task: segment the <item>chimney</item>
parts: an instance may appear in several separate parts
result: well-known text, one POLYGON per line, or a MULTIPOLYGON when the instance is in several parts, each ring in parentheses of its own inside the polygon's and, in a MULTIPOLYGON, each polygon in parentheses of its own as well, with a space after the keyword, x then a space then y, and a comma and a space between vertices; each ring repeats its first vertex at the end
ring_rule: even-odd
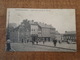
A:
POLYGON ((34 22, 34 20, 31 21, 34 22))
POLYGON ((64 32, 67 33, 67 31, 64 32))
POLYGON ((45 25, 47 25, 46 22, 45 25))

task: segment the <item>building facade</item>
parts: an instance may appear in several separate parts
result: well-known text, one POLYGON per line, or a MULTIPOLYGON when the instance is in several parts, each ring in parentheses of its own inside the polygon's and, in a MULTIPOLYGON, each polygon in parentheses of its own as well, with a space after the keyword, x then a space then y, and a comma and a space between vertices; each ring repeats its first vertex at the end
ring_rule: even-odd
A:
POLYGON ((50 41, 51 41, 51 38, 54 37, 55 33, 55 28, 54 28, 50 25, 49 25, 42 23, 38 23, 38 28, 39 26, 38 31, 38 36, 41 40, 50 41))
POLYGON ((55 35, 55 28, 50 25, 45 24, 40 22, 38 23, 39 22, 34 22, 34 20, 31 21, 25 20, 24 19, 22 23, 21 21, 21 24, 10 32, 10 40, 13 42, 23 42, 21 43, 25 42, 25 43, 29 40, 30 41, 34 40, 35 41, 36 40, 41 41, 45 40, 46 41, 51 41, 53 37, 54 39, 55 35))
POLYGON ((26 43, 28 39, 29 41, 30 38, 30 32, 31 28, 30 30, 30 25, 28 21, 27 20, 23 20, 23 22, 17 27, 10 32, 10 40, 13 42, 17 42, 26 43))
POLYGON ((58 41, 62 41, 62 35, 57 31, 55 32, 56 40, 58 41))
POLYGON ((31 42, 32 40, 36 41, 38 37, 38 26, 36 22, 35 23, 33 19, 32 21, 29 21, 31 31, 30 32, 31 38, 31 42))
POLYGON ((65 34, 63 35, 64 41, 66 41, 71 43, 72 42, 76 42, 76 32, 74 31, 65 31, 65 34))

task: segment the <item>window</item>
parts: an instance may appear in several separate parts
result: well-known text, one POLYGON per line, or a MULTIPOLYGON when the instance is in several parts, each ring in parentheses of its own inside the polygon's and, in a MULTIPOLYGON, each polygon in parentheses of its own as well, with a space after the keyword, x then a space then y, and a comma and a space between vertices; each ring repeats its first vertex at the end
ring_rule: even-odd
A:
POLYGON ((32 31, 37 31, 34 29, 32 29, 32 31))
POLYGON ((28 29, 27 32, 29 31, 28 29))
POLYGON ((34 30, 35 32, 35 29, 34 30))
POLYGON ((33 32, 33 29, 32 30, 33 32))

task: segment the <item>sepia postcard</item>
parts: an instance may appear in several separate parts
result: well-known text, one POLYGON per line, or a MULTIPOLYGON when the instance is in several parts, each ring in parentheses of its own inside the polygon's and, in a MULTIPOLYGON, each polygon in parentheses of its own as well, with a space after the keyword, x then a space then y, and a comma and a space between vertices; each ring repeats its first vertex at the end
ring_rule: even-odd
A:
POLYGON ((76 52, 77 50, 76 35, 76 24, 75 9, 39 9, 23 8, 7 8, 7 14, 6 29, 6 39, 5 50, 8 51, 44 51, 59 52, 76 52))

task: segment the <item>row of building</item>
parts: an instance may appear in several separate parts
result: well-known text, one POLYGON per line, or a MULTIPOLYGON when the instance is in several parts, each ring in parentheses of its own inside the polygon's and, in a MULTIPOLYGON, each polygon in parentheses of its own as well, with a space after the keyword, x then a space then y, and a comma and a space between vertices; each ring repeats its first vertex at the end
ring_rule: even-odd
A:
POLYGON ((56 31, 56 29, 52 25, 48 25, 40 22, 39 23, 34 21, 34 20, 29 21, 29 20, 26 19, 26 20, 23 20, 23 22, 21 22, 21 24, 18 27, 12 29, 9 26, 10 36, 9 37, 12 42, 27 42, 27 41, 31 41, 34 40, 35 41, 35 40, 42 41, 44 40, 44 41, 52 41, 55 37, 56 39, 61 41, 61 40, 71 40, 74 41, 74 40, 77 40, 75 38, 76 37, 75 35, 77 35, 75 33, 68 34, 68 32, 65 32, 65 34, 60 34, 58 31, 56 31), (72 37, 73 37, 73 40, 72 40, 72 37), (71 36, 73 36, 71 37, 71 36), (66 38, 66 37, 68 37, 66 38), (67 35, 66 34, 67 34, 67 35), (72 34, 72 35, 71 35, 72 34), (69 36, 70 35, 70 36, 69 36), (69 38, 68 38, 69 37, 69 38))
POLYGON ((66 42, 68 41, 69 43, 76 42, 76 32, 74 31, 65 31, 65 34, 63 34, 63 41, 67 41, 66 42))

